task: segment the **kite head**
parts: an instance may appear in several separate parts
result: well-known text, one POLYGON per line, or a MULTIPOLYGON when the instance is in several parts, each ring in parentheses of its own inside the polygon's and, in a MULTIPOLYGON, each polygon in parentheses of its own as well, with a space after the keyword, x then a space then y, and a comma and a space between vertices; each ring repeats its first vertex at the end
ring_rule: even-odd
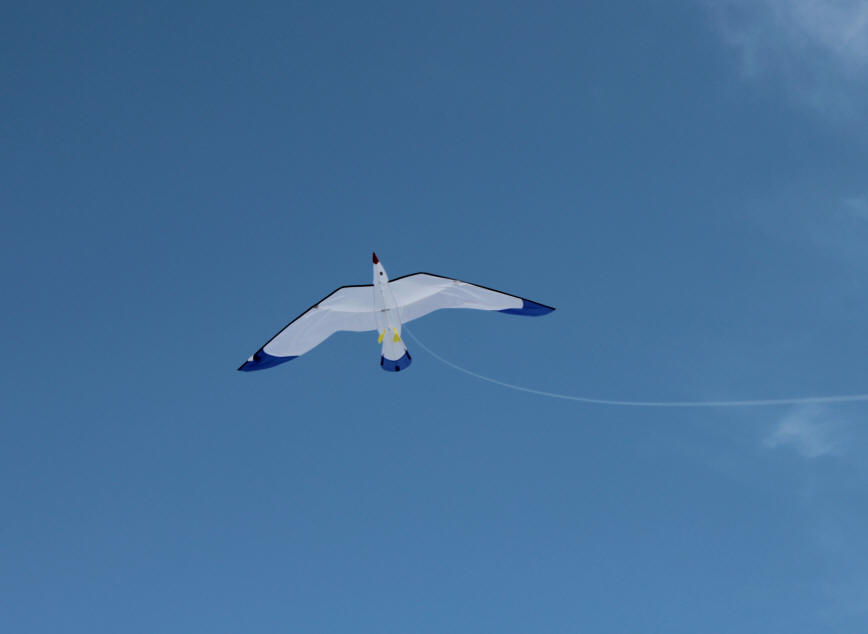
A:
POLYGON ((383 266, 380 261, 376 253, 374 251, 373 256, 373 276, 375 285, 382 283, 388 283, 388 277, 383 266))

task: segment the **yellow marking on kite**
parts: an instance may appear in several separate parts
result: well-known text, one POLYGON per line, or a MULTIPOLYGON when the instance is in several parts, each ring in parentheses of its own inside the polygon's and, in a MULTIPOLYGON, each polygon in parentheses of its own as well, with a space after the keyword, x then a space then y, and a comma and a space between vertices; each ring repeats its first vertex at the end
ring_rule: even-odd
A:
POLYGON ((395 330, 394 333, 393 342, 400 342, 401 340, 400 335, 399 335, 397 330, 395 330))
POLYGON ((379 335, 378 339, 378 343, 382 343, 384 339, 386 331, 385 330, 379 335))

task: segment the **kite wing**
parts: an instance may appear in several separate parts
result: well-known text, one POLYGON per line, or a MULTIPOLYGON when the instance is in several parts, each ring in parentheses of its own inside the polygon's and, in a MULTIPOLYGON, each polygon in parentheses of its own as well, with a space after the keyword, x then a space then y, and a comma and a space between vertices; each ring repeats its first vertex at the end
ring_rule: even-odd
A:
POLYGON ((338 331, 368 331, 377 329, 374 310, 372 285, 340 287, 287 325, 237 369, 243 371, 251 371, 265 369, 291 360, 307 352, 338 331))
POLYGON ((418 273, 394 279, 389 284, 397 302, 401 321, 405 323, 417 319, 434 311, 447 308, 460 308, 497 311, 506 313, 533 316, 544 315, 554 310, 554 308, 517 296, 459 280, 426 273, 418 273))

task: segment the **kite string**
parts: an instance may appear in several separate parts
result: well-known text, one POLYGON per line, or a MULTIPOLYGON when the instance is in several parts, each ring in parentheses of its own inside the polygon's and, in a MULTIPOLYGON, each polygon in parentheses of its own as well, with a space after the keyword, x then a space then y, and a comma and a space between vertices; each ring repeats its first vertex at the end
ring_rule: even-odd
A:
POLYGON ((545 391, 509 383, 480 374, 449 361, 432 350, 420 340, 404 325, 403 330, 428 354, 442 363, 460 372, 486 382, 510 389, 540 396, 590 404, 631 407, 660 408, 739 407, 797 405, 854 402, 868 401, 868 394, 840 395, 791 398, 744 400, 670 401, 635 401, 603 399, 545 391))

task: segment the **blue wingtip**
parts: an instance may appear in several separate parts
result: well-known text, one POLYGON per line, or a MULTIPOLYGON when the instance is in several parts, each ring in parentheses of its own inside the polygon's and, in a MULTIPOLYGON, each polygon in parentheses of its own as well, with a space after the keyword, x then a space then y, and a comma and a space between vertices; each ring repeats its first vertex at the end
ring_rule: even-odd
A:
POLYGON ((277 357, 266 353, 261 349, 253 355, 252 359, 247 361, 238 368, 238 370, 247 372, 267 369, 281 364, 297 358, 297 356, 277 357))
POLYGON ((397 372, 405 369, 411 365, 412 359, 409 352, 405 352, 401 358, 397 360, 391 360, 387 359, 382 355, 380 364, 383 370, 391 372, 397 372))
POLYGON ((523 299, 523 306, 520 308, 505 309, 498 312, 509 314, 529 316, 539 316, 547 314, 555 310, 555 308, 540 304, 529 300, 523 299))

